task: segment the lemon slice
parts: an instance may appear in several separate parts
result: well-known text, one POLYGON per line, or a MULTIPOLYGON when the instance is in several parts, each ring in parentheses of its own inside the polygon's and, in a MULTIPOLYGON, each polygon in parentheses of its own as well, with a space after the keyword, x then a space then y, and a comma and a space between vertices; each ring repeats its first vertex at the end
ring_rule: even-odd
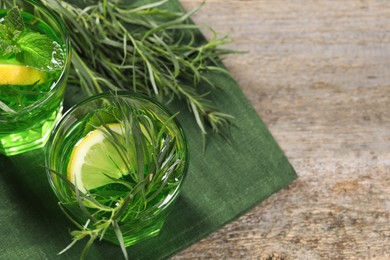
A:
POLYGON ((44 83, 45 79, 45 74, 41 71, 34 68, 20 65, 10 64, 0 64, 0 85, 31 85, 36 83, 39 84, 44 83))
MULTIPOLYGON (((114 179, 118 179, 127 174, 127 168, 118 151, 113 144, 108 141, 101 126, 91 131, 75 145, 71 155, 67 170, 67 177, 80 191, 84 193, 88 190, 94 189, 114 182, 114 179)), ((113 123, 107 125, 112 131, 118 134, 118 141, 123 140, 122 135, 122 129, 119 123, 113 123)))

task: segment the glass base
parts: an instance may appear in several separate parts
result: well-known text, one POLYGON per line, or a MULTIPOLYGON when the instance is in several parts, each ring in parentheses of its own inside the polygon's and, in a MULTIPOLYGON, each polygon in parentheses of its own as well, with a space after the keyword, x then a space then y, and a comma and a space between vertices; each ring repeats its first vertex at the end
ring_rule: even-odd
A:
MULTIPOLYGON (((125 248, 145 240, 159 235, 161 229, 165 221, 166 214, 162 214, 165 216, 157 216, 157 221, 156 219, 152 219, 143 223, 126 223, 120 227, 123 236, 125 248)), ((109 242, 119 245, 119 242, 113 230, 108 230, 103 238, 103 239, 109 242)))
POLYGON ((50 134, 56 123, 60 119, 61 115, 61 111, 55 111, 48 119, 37 126, 34 127, 25 131, 19 132, 7 133, 9 134, 0 133, 0 153, 9 156, 15 155, 27 152, 35 149, 42 148, 46 143, 49 138, 50 134))

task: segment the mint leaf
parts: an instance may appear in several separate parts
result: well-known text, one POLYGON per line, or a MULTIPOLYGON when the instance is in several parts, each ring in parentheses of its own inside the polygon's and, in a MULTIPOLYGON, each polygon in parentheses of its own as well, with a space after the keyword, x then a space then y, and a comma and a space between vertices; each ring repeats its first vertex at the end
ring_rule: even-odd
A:
POLYGON ((5 25, 1 24, 0 25, 0 40, 4 41, 6 37, 6 34, 7 30, 5 25))
POLYGON ((9 10, 5 18, 4 19, 4 25, 8 27, 13 29, 15 31, 23 31, 24 29, 24 22, 18 7, 13 7, 13 8, 9 10))
POLYGON ((23 18, 18 8, 16 7, 10 9, 4 19, 2 24, 0 24, 0 56, 14 55, 15 53, 18 61, 24 65, 33 67, 42 70, 56 70, 61 69, 64 65, 64 55, 60 45, 47 36, 47 35, 36 32, 26 32, 23 18))
POLYGON ((16 41, 24 30, 24 22, 19 10, 17 7, 13 7, 15 8, 10 9, 7 14, 4 18, 4 22, 3 24, 5 28, 3 28, 3 32, 5 33, 5 37, 10 40, 16 41))
POLYGON ((19 10, 17 7, 10 9, 7 14, 4 18, 3 24, 0 24, 0 51, 1 56, 5 56, 10 54, 17 53, 21 51, 19 47, 17 46, 16 42, 20 37, 24 30, 24 22, 19 10))
POLYGON ((6 46, 2 47, 3 55, 4 56, 11 54, 16 54, 20 52, 21 52, 21 50, 18 46, 14 45, 4 45, 6 46))
POLYGON ((18 44, 21 48, 22 52, 17 55, 18 60, 25 65, 30 66, 44 70, 52 69, 52 63, 54 44, 52 39, 47 36, 43 34, 37 33, 31 33, 24 35, 19 39, 18 44))

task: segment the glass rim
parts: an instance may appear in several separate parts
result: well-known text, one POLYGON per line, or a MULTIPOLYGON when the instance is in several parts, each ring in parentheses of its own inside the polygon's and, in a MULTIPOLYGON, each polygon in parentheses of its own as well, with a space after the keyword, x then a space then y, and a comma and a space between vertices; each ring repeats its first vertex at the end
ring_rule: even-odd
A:
MULTIPOLYGON (((63 40, 63 44, 65 53, 65 63, 58 78, 55 83, 52 84, 47 94, 41 99, 29 106, 21 110, 16 112, 16 115, 20 115, 27 114, 32 110, 47 103, 55 93, 56 90, 65 83, 70 67, 71 63, 71 55, 72 51, 70 34, 64 22, 55 12, 44 5, 41 1, 31 0, 20 0, 31 4, 38 7, 42 11, 52 20, 53 20, 58 27, 60 35, 61 40, 63 40)), ((0 114, 0 120, 11 118, 15 116, 15 114, 0 114)))
MULTIPOLYGON (((139 99, 147 101, 155 105, 163 112, 169 116, 173 115, 163 104, 147 96, 138 93, 134 93, 127 91, 119 91, 114 93, 108 92, 101 93, 90 96, 79 102, 71 107, 64 113, 51 132, 49 139, 45 148, 45 162, 47 170, 47 177, 52 188, 57 186, 52 179, 53 174, 51 170, 57 171, 57 169, 51 169, 51 163, 56 157, 51 151, 53 146, 55 146, 57 137, 64 124, 71 118, 70 116, 80 108, 93 102, 105 99, 115 98, 115 96, 122 98, 139 99)), ((175 116, 172 121, 178 129, 184 144, 184 148, 185 154, 183 159, 184 161, 184 166, 182 170, 182 177, 176 187, 169 196, 169 200, 164 203, 165 200, 159 203, 164 204, 158 209, 163 209, 167 208, 175 201, 179 194, 182 186, 188 174, 189 164, 189 150, 187 138, 183 128, 178 119, 175 116)), ((62 195, 58 196, 57 191, 54 192, 59 200, 64 199, 62 195)), ((148 217, 142 218, 143 221, 153 217, 153 215, 148 217)))

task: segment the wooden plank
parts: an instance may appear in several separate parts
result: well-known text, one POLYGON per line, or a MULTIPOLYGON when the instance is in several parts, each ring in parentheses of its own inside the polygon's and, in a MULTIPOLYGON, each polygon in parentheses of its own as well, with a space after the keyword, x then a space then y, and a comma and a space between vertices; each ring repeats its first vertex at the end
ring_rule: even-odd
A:
MULTIPOLYGON (((257 258, 262 259, 390 259, 390 50, 390 1, 348 0, 343 1, 327 0, 308 1, 300 0, 285 1, 277 0, 209 0, 193 18, 198 23, 208 24, 217 31, 229 34, 234 42, 227 47, 248 52, 244 54, 227 57, 224 62, 276 139, 300 176, 297 182, 272 197, 236 221, 174 257, 174 259, 202 258, 225 259, 257 258)), ((194 8, 202 0, 180 0, 187 10, 194 8)), ((212 35, 205 30, 206 36, 212 35)))

